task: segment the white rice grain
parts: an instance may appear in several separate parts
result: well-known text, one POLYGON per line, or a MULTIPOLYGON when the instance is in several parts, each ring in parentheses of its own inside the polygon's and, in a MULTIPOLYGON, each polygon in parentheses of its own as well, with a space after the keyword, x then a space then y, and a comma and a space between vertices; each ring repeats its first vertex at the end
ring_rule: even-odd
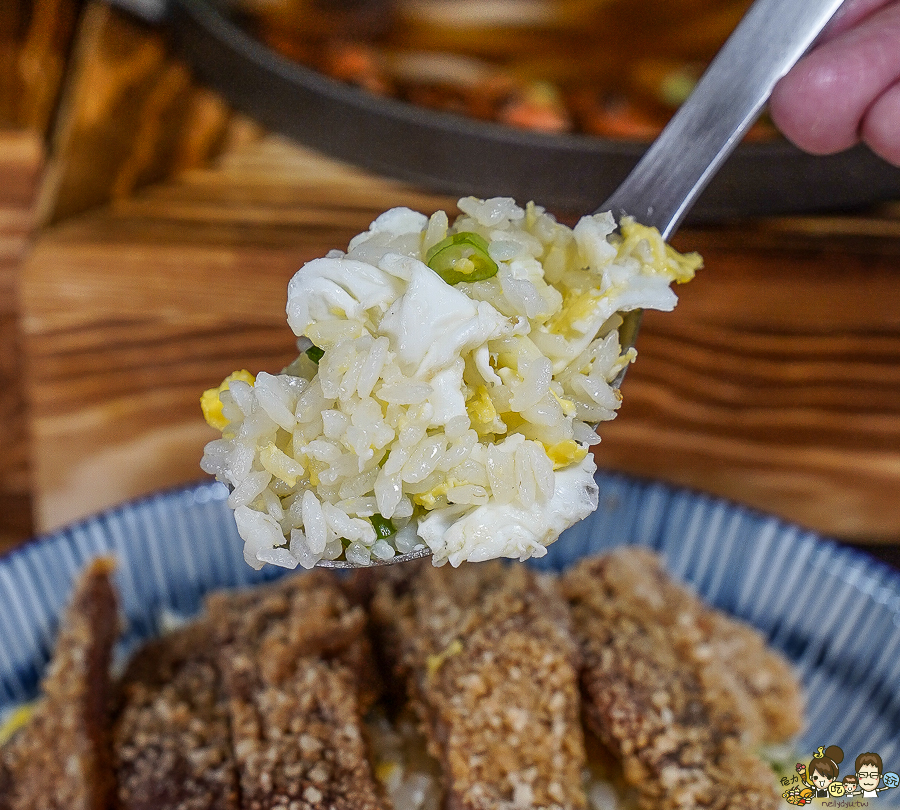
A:
POLYGON ((294 569, 298 564, 298 560, 288 549, 281 547, 276 548, 260 550, 256 556, 259 561, 263 563, 267 563, 282 567, 289 569, 294 569))
POLYGON ((410 455, 409 459, 403 467, 400 474, 401 480, 408 484, 415 484, 424 480, 435 471, 446 449, 446 440, 444 436, 439 435, 433 437, 423 438, 410 455))
POLYGON ((249 416, 252 412, 255 400, 253 392, 253 387, 243 380, 234 380, 229 384, 228 395, 238 407, 245 417, 249 416))
POLYGON ((493 499, 497 504, 507 504, 513 502, 517 497, 516 481, 513 455, 500 446, 487 447, 487 458, 486 469, 493 499))
POLYGON ((329 541, 321 555, 321 559, 330 560, 335 560, 341 557, 344 553, 344 548, 340 538, 335 538, 329 541))
POLYGON ((281 377, 261 372, 255 380, 254 391, 257 402, 273 422, 286 431, 292 431, 296 420, 293 410, 296 405, 296 398, 281 381, 281 377))
POLYGON ((382 468, 385 474, 389 476, 398 476, 399 481, 399 474, 410 457, 415 447, 401 444, 395 444, 390 453, 382 468))
POLYGON ((514 468, 518 503, 528 507, 537 502, 538 490, 527 442, 517 445, 514 456, 514 468))
POLYGON ((260 494, 264 504, 266 512, 275 520, 279 522, 284 518, 284 510, 282 506, 281 501, 277 494, 271 489, 267 487, 263 489, 260 494))
POLYGON ((241 441, 248 442, 255 442, 274 433, 277 425, 261 407, 255 408, 252 413, 244 419, 238 433, 238 437, 241 441))
POLYGON ((349 417, 337 409, 326 409, 321 414, 323 429, 323 435, 328 438, 336 441, 342 438, 349 424, 349 417))
POLYGON ((388 359, 389 340, 384 336, 380 336, 374 342, 363 362, 357 382, 357 395, 362 399, 369 397, 381 374, 383 368, 388 359))
POLYGON ((284 543, 285 539, 276 521, 268 515, 252 509, 242 504, 234 510, 235 519, 239 535, 245 542, 244 555, 246 562, 259 571, 264 562, 258 555, 284 543))
POLYGON ((342 501, 362 496, 369 492, 373 491, 380 470, 377 466, 360 474, 344 480, 340 484, 338 492, 342 501))
POLYGON ((303 495, 302 504, 303 523, 309 548, 312 553, 318 554, 323 552, 328 541, 327 527, 321 504, 312 490, 306 490, 303 495))
POLYGON ((462 435, 454 439, 445 450, 436 468, 444 472, 449 472, 455 469, 466 459, 470 456, 478 440, 478 434, 473 430, 467 430, 462 435))
POLYGON ((396 550, 384 539, 380 539, 371 547, 371 556, 381 560, 388 560, 393 558, 396 554, 396 550))
POLYGON ((449 488, 447 492, 447 499, 449 503, 466 504, 487 504, 490 499, 490 495, 486 488, 470 484, 466 484, 461 486, 454 486, 449 488))
POLYGON ((316 564, 322 558, 322 554, 315 554, 309 549, 305 535, 300 529, 295 528, 290 531, 290 540, 289 549, 291 554, 304 569, 312 569, 316 564))
POLYGON ((379 513, 386 518, 392 518, 403 494, 402 482, 398 476, 391 474, 383 467, 377 475, 374 485, 374 491, 379 513))
POLYGON ((398 530, 394 536, 394 542, 398 552, 404 554, 411 552, 421 541, 417 536, 414 524, 409 524, 398 530))
POLYGON ((374 528, 370 522, 357 518, 351 518, 344 512, 333 504, 327 502, 322 504, 322 511, 326 522, 334 535, 347 540, 358 542, 367 547, 373 545, 376 540, 376 536, 374 528))
POLYGON ((371 562, 371 553, 370 549, 358 542, 353 542, 346 548, 345 555, 347 561, 355 565, 362 566, 368 566, 371 562))
POLYGON ((365 496, 367 497, 352 498, 336 502, 337 506, 342 509, 348 514, 363 517, 369 517, 379 512, 377 501, 374 496, 365 496))
POLYGON ((399 519, 410 518, 414 513, 414 509, 412 501, 405 493, 401 498, 394 511, 393 517, 399 519))
POLYGON ((228 505, 233 509, 248 505, 258 497, 268 485, 271 479, 271 474, 265 471, 257 471, 255 472, 250 472, 234 489, 230 494, 228 500, 228 505))
POLYGON ((459 209, 473 218, 480 224, 486 227, 496 226, 507 220, 514 221, 521 221, 524 217, 524 210, 511 198, 495 198, 487 200, 483 200, 473 197, 465 197, 458 201, 459 209))
POLYGON ((547 395, 552 377, 552 363, 547 357, 539 357, 529 361, 524 366, 523 378, 519 384, 515 386, 510 402, 512 409, 518 412, 524 411, 536 404, 547 395))

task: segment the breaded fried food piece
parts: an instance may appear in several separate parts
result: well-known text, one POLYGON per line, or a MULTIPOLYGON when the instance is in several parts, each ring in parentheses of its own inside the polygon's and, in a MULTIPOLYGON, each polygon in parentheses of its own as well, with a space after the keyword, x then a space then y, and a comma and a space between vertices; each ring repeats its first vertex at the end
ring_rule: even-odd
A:
POLYGON ((805 710, 803 692, 796 674, 789 662, 767 645, 765 638, 757 629, 716 610, 706 609, 699 613, 697 622, 702 634, 700 644, 694 648, 704 686, 720 702, 729 702, 738 716, 738 729, 743 741, 750 745, 788 740, 801 731, 805 710))
POLYGON ((351 606, 332 577, 322 571, 290 576, 276 585, 265 586, 239 594, 218 594, 207 600, 210 620, 216 629, 216 641, 227 695, 243 810, 319 810, 372 810, 390 807, 380 786, 374 778, 363 733, 362 714, 372 697, 367 690, 364 672, 374 670, 364 629, 367 620, 361 608, 351 606))
POLYGON ((111 581, 114 562, 107 557, 92 562, 78 580, 60 626, 54 653, 41 686, 41 693, 30 720, 1 751, 8 784, 5 800, 8 810, 107 810, 114 786, 110 754, 108 709, 111 691, 110 667, 111 653, 119 628, 116 597, 111 581))
POLYGON ((228 711, 217 663, 214 639, 209 622, 201 620, 147 644, 133 657, 118 686, 117 709, 113 732, 113 750, 119 810, 239 810, 237 775, 231 747, 228 711))
POLYGON ((562 588, 569 602, 584 661, 585 714, 590 727, 623 763, 625 780, 637 789, 641 808, 708 808, 746 810, 780 806, 770 768, 751 753, 749 745, 781 735, 790 724, 771 719, 774 712, 800 712, 800 685, 787 663, 751 629, 704 605, 692 592, 670 579, 657 556, 646 550, 627 548, 583 561, 562 577, 562 588), (769 684, 773 695, 761 701, 757 696, 769 684))
POLYGON ((10 810, 10 804, 13 788, 12 777, 4 761, 0 758, 0 810, 10 810))
POLYGON ((506 808, 582 808, 587 805, 581 779, 586 757, 579 715, 578 650, 570 630, 568 612, 553 584, 525 567, 492 562, 465 565, 460 568, 421 566, 404 582, 391 573, 376 585, 371 614, 384 638, 397 675, 406 681, 410 700, 421 721, 431 754, 441 763, 445 781, 445 807, 455 810, 494 810, 506 808))

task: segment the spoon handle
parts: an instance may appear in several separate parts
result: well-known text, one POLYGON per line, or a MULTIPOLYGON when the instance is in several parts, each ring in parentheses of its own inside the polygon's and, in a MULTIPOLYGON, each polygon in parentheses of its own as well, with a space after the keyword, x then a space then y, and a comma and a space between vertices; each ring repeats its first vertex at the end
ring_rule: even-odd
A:
POLYGON ((704 188, 758 116, 776 83, 804 54, 844 0, 756 0, 701 78, 694 91, 629 175, 599 210, 611 210, 617 218, 626 212, 642 224, 656 226, 665 239, 673 233, 704 188))

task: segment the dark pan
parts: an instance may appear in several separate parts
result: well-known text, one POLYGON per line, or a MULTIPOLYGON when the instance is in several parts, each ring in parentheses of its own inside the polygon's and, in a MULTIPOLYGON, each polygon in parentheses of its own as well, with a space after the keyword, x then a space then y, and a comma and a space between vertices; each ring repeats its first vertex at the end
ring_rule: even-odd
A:
MULTIPOLYGON (((511 196, 520 201, 533 200, 553 211, 579 214, 591 211, 618 186, 644 151, 645 144, 575 135, 551 135, 529 132, 432 110, 381 97, 331 79, 281 56, 245 32, 208 0, 174 0, 171 27, 178 48, 200 78, 238 108, 268 128, 333 157, 435 191, 452 195, 511 196)), ((900 169, 889 165, 862 146, 834 156, 818 157, 805 154, 783 140, 741 145, 719 172, 693 209, 690 222, 708 222, 757 215, 851 210, 900 197, 900 169)))

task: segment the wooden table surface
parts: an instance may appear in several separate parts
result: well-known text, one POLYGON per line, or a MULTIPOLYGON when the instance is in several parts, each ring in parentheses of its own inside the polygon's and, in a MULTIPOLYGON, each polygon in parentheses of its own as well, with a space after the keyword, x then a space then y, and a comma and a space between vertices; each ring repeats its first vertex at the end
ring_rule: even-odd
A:
MULTIPOLYGON (((375 177, 271 137, 231 153, 215 168, 191 172, 112 206, 42 231, 21 268, 20 297, 24 374, 29 410, 35 528, 42 532, 140 494, 201 478, 198 463, 204 443, 215 436, 199 415, 198 394, 236 368, 277 371, 293 356, 293 338, 284 317, 287 280, 303 262, 345 244, 383 209, 402 204, 427 212, 454 202, 375 177)), ((883 217, 780 220, 681 232, 676 243, 703 252, 707 264, 695 281, 678 289, 681 303, 672 314, 648 313, 638 342, 639 357, 623 384, 624 404, 617 419, 603 428, 597 459, 603 467, 688 485, 769 511, 832 535, 863 542, 900 541, 900 322, 900 221, 887 213, 883 217)))
MULTIPOLYGON (((17 143, 16 159, 0 160, 0 365, 5 383, 0 402, 8 430, 0 460, 0 544, 10 545, 31 532, 45 532, 136 496, 204 478, 198 466, 204 443, 216 436, 200 416, 199 394, 236 368, 277 371, 293 356, 295 342, 283 315, 288 280, 303 262, 345 244, 384 209, 403 204, 427 212, 456 202, 339 164, 274 136, 233 138, 213 165, 186 170, 80 214, 48 218, 28 236, 42 161, 40 143, 10 132, 3 144, 17 143), (18 177, 15 194, 3 178, 18 177)), ((601 467, 693 487, 776 514, 845 541, 892 550, 900 542, 900 204, 864 214, 773 219, 681 231, 675 244, 704 254, 706 265, 694 281, 680 289, 675 313, 647 313, 638 344, 639 358, 626 377, 620 416, 602 429, 597 458, 601 467)), ((55 189, 66 161, 52 155, 55 189)), ((76 210, 71 193, 62 208, 76 210)))

